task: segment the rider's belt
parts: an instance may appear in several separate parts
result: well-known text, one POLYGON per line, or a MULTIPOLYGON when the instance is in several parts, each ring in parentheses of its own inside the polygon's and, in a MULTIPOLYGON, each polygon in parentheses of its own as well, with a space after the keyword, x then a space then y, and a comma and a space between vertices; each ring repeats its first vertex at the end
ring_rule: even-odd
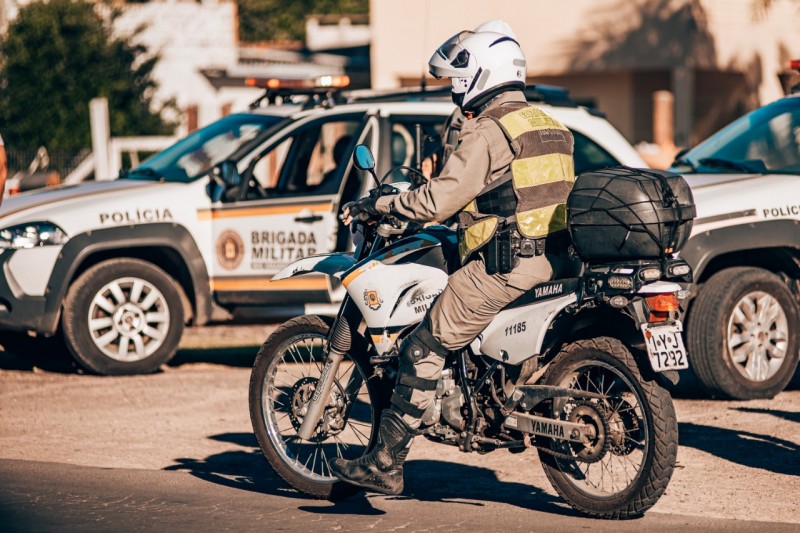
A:
POLYGON ((545 253, 546 243, 546 238, 531 239, 520 236, 517 232, 514 232, 512 239, 512 247, 514 250, 516 255, 522 257, 531 257, 543 255, 545 253))

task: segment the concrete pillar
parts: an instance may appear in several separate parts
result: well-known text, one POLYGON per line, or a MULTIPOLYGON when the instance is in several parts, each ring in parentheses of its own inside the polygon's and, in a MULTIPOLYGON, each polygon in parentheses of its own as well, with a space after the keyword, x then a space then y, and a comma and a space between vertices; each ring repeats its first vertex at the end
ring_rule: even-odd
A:
POLYGON ((669 91, 661 90, 653 92, 653 139, 655 144, 661 147, 670 147, 674 146, 674 100, 673 94, 669 91))
POLYGON ((688 67, 682 66, 673 69, 671 74, 672 82, 672 91, 674 95, 675 116, 674 129, 674 141, 677 146, 684 147, 689 147, 693 139, 691 137, 693 122, 694 92, 694 70, 688 67))
POLYGON ((90 124, 94 167, 95 181, 113 180, 116 176, 112 174, 109 151, 110 143, 110 128, 109 119, 108 102, 106 98, 95 98, 90 101, 90 124))

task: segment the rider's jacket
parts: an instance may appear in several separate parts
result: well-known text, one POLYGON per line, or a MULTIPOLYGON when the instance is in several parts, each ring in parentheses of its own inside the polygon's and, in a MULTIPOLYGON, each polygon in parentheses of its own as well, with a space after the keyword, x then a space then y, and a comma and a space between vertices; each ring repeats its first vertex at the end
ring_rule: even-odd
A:
POLYGON ((518 101, 507 105, 486 110, 480 115, 496 121, 514 153, 514 159, 505 175, 491 183, 459 213, 461 260, 465 261, 472 253, 481 248, 493 237, 501 223, 516 224, 516 229, 522 238, 541 239, 552 233, 567 229, 566 210, 567 197, 574 183, 573 136, 567 128, 539 108, 518 101))
MULTIPOLYGON (((551 224, 564 211, 557 206, 563 204, 573 179, 572 148, 572 136, 564 126, 545 113, 527 103, 521 91, 509 91, 498 96, 475 118, 466 121, 461 129, 458 146, 447 160, 439 176, 417 189, 390 196, 382 196, 376 203, 377 211, 386 214, 394 214, 416 221, 445 220, 474 203, 484 207, 477 199, 484 190, 504 178, 512 182, 511 215, 517 214, 517 207, 521 208, 525 236, 543 237, 550 231, 555 231, 551 224)), ((462 234, 473 246, 492 238, 491 231, 482 234, 479 240, 468 236, 470 232, 465 230, 462 234)), ((479 208, 469 211, 475 220, 494 215, 479 208)))

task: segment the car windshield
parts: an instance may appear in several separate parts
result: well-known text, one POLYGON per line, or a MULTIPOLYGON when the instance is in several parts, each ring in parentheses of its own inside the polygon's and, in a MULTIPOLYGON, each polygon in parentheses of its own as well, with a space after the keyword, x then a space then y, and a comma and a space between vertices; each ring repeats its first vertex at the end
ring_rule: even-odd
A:
POLYGON ((754 111, 733 122, 690 151, 676 159, 671 170, 681 173, 782 173, 793 174, 800 173, 800 97, 788 97, 754 111))
POLYGON ((156 179, 172 182, 189 182, 201 176, 214 166, 229 157, 246 143, 254 139, 262 132, 285 119, 281 117, 252 114, 234 114, 223 118, 198 131, 194 132, 165 150, 146 159, 142 164, 128 172, 126 177, 130 179, 156 179))

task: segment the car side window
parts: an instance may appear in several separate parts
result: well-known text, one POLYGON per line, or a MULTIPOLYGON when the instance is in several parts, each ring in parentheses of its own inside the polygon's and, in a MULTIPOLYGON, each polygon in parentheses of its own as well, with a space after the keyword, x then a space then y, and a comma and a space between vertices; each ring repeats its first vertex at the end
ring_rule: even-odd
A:
POLYGON ((349 116, 332 120, 314 122, 296 131, 281 141, 257 160, 253 167, 253 176, 267 191, 268 197, 302 195, 324 195, 337 193, 357 135, 362 126, 362 116, 349 116))
POLYGON ((574 152, 575 174, 577 175, 583 172, 620 165, 620 163, 603 148, 586 136, 576 131, 572 130, 574 138, 574 152))
MULTIPOLYGON (((419 124, 422 137, 420 141, 423 149, 421 159, 434 154, 427 154, 425 150, 427 146, 442 146, 440 137, 442 132, 443 124, 441 117, 416 117, 392 116, 390 123, 390 133, 389 154, 391 167, 402 166, 416 167, 417 163, 416 145, 417 125, 419 124), (436 142, 429 142, 435 138, 436 142)), ((404 181, 409 179, 407 171, 398 170, 393 172, 387 182, 404 181)), ((436 153, 435 158, 441 158, 441 153, 436 153)))

